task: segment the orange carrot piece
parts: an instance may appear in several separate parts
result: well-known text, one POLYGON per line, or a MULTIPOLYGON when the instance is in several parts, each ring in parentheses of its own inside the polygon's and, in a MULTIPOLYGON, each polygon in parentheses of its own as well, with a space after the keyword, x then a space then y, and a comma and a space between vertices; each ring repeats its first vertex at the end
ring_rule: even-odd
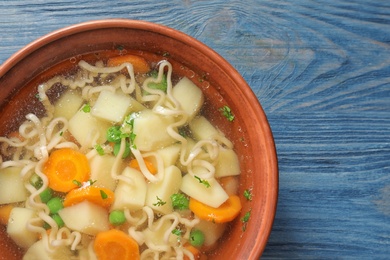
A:
POLYGON ((103 207, 109 209, 115 198, 114 192, 106 188, 95 186, 86 186, 88 187, 83 187, 76 189, 71 190, 70 192, 66 194, 63 204, 65 208, 66 207, 71 206, 86 200, 95 204, 103 207))
POLYGON ((111 67, 116 66, 118 66, 126 62, 131 63, 133 66, 135 74, 136 73, 146 73, 150 71, 150 67, 146 60, 143 58, 139 56, 135 55, 129 55, 131 54, 128 55, 118 56, 110 58, 107 62, 107 65, 111 67))
POLYGON ((1 205, 0 208, 0 224, 5 225, 7 226, 11 211, 14 207, 12 204, 7 204, 5 205, 1 205))
POLYGON ((69 148, 64 148, 62 149, 56 150, 51 153, 48 160, 45 164, 43 168, 43 173, 48 177, 49 183, 49 187, 56 191, 63 192, 67 192, 73 189, 78 187, 77 182, 81 183, 87 181, 90 175, 90 168, 89 163, 87 157, 83 154, 79 152, 69 148))
POLYGON ((111 230, 98 233, 95 239, 94 244, 94 249, 98 259, 101 260, 116 260, 120 259, 125 260, 136 260, 140 259, 139 247, 136 241, 132 238, 121 231, 116 229, 111 229, 111 230))
MULTIPOLYGON (((145 164, 148 170, 149 170, 151 174, 155 174, 157 173, 157 169, 156 168, 153 164, 153 163, 146 159, 144 159, 145 164)), ((138 161, 136 159, 132 159, 129 163, 129 165, 130 167, 138 170, 141 171, 138 161)))
POLYGON ((231 195, 226 202, 225 202, 220 206, 218 208, 214 208, 207 205, 192 198, 190 198, 189 207, 192 212, 201 219, 218 223, 222 223, 231 221, 240 213, 242 206, 239 197, 236 195, 231 195))

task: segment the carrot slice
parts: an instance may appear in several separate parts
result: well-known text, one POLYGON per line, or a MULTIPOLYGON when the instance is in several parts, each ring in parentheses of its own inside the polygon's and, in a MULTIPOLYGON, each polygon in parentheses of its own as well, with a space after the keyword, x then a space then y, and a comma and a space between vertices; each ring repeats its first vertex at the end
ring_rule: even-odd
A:
POLYGON ((94 249, 98 259, 101 260, 116 260, 120 259, 125 260, 136 260, 140 259, 139 247, 137 243, 134 239, 127 235, 123 232, 116 229, 111 229, 111 230, 98 233, 95 239, 94 244, 94 249))
POLYGON ((150 67, 146 60, 143 58, 139 56, 135 55, 122 55, 124 56, 119 56, 110 58, 107 62, 107 65, 111 67, 116 66, 118 66, 126 62, 131 63, 133 66, 135 74, 136 73, 146 73, 150 71, 150 67))
POLYGON ((69 148, 64 148, 62 149, 56 150, 50 154, 48 161, 45 164, 43 168, 43 173, 48 177, 49 183, 49 187, 56 191, 63 192, 67 192, 73 189, 78 187, 77 182, 83 183, 89 179, 90 172, 90 168, 89 163, 87 157, 83 154, 79 152, 69 148))
POLYGON ((114 192, 108 189, 103 187, 93 186, 89 186, 71 190, 65 197, 63 203, 64 207, 71 206, 86 200, 93 203, 103 207, 109 209, 115 198, 114 192))
POLYGON ((7 226, 11 211, 14 207, 12 204, 7 204, 5 205, 1 205, 0 208, 0 224, 5 225, 7 226))
MULTIPOLYGON (((157 172, 157 170, 153 164, 153 163, 146 159, 144 159, 145 164, 147 169, 149 170, 151 174, 156 174, 157 172)), ((130 167, 138 170, 141 171, 138 161, 136 159, 132 159, 129 164, 130 167)))
POLYGON ((201 219, 218 223, 222 223, 231 221, 240 213, 242 206, 239 197, 236 195, 231 195, 226 202, 223 203, 220 207, 216 208, 211 207, 190 197, 189 207, 192 212, 201 219))

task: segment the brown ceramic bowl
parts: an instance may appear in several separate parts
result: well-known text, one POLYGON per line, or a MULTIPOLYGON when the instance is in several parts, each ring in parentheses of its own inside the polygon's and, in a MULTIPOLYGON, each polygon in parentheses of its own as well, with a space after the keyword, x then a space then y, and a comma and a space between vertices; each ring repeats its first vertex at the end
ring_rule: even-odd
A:
MULTIPOLYGON (((241 172, 239 192, 243 206, 241 214, 233 223, 217 249, 213 253, 211 259, 256 259, 262 254, 271 231, 276 209, 278 189, 278 178, 277 159, 273 137, 265 114, 251 89, 235 69, 217 53, 198 41, 176 30, 149 22, 115 19, 113 20, 93 21, 76 25, 59 30, 45 36, 26 46, 6 61, 0 68, 0 135, 3 136, 13 129, 24 119, 24 115, 29 111, 40 112, 38 102, 33 102, 37 84, 55 74, 67 69, 75 59, 82 57, 91 58, 101 51, 122 51, 133 50, 140 53, 148 53, 155 58, 164 58, 171 61, 179 74, 189 76, 204 91, 208 116, 233 142, 240 159, 241 172), (229 123, 217 109, 227 104, 235 114, 235 120, 229 123), (250 210, 251 216, 244 232, 241 218, 250 210), (252 189, 253 201, 247 201, 243 195, 244 189, 252 189)), ((19 259, 21 254, 15 254, 15 245, 6 238, 4 227, 0 227, 0 259, 19 259)))

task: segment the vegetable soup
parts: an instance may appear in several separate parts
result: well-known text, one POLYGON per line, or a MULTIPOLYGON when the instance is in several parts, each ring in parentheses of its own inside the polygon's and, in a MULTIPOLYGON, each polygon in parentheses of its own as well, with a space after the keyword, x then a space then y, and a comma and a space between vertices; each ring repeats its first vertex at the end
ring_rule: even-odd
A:
MULTIPOLYGON (((220 128, 206 115, 207 101, 199 84, 203 84, 202 77, 182 66, 169 60, 169 54, 158 55, 120 50, 89 54, 73 58, 45 72, 29 84, 37 89, 34 102, 39 104, 38 109, 29 111, 17 126, 0 138, 1 150, 0 185, 0 220, 9 236, 22 251, 24 259, 205 259, 218 244, 229 225, 241 212, 241 203, 238 194, 240 164, 232 142, 220 128)), ((219 113, 219 120, 234 121, 234 113, 227 104, 208 113, 219 113)))

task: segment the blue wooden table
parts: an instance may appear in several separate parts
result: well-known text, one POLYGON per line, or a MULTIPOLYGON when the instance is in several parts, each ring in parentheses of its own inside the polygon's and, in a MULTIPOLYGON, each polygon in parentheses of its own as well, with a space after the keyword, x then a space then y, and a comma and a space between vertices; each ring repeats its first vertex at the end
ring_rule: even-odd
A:
POLYGON ((182 31, 205 43, 223 56, 243 75, 258 97, 268 117, 275 139, 279 161, 280 177, 280 191, 278 209, 272 233, 262 258, 294 258, 299 259, 316 258, 362 258, 385 259, 390 257, 390 2, 386 0, 299 0, 295 1, 275 0, 227 0, 206 1, 184 0, 164 1, 96 0, 92 1, 58 0, 2 0, 0 4, 0 64, 25 45, 43 35, 62 27, 85 21, 108 18, 125 18, 146 20, 166 25, 182 31))

